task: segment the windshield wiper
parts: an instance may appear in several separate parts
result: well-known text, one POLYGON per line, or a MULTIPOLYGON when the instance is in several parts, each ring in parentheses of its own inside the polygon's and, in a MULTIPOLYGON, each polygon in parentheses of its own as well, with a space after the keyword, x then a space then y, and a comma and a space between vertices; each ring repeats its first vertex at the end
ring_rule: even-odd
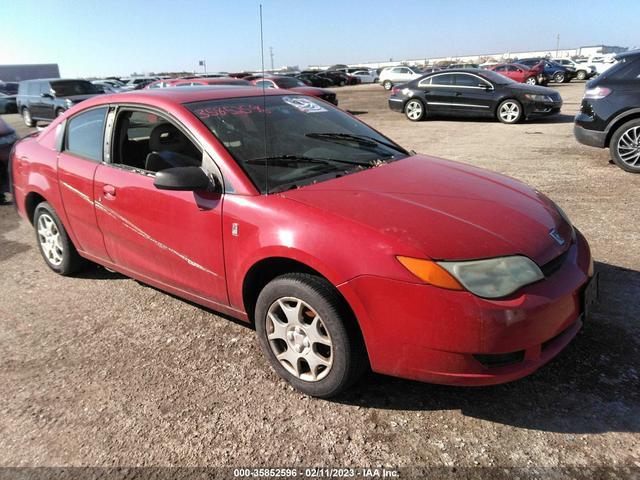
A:
POLYGON ((331 132, 325 133, 308 133, 304 136, 324 140, 352 140, 364 145, 374 146, 383 145, 392 149, 406 154, 406 151, 402 148, 398 146, 371 136, 345 133, 331 132))
POLYGON ((245 161, 246 164, 266 164, 270 162, 279 163, 310 163, 326 165, 332 165, 332 162, 339 163, 362 166, 370 166, 371 162, 361 162, 348 160, 324 158, 314 158, 301 155, 279 155, 268 157, 256 158, 245 161))

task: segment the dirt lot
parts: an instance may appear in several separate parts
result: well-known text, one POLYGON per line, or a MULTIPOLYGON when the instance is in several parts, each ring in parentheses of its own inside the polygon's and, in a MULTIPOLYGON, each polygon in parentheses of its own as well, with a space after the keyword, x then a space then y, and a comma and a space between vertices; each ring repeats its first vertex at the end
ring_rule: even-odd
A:
MULTIPOLYGON (((640 467, 640 227, 640 175, 631 175, 608 163, 608 152, 577 145, 572 134, 572 117, 577 111, 584 83, 557 86, 565 101, 561 116, 512 126, 490 121, 432 120, 414 124, 386 108, 387 93, 378 85, 338 89, 341 106, 358 113, 359 117, 406 147, 425 153, 466 162, 525 180, 557 201, 589 239, 602 276, 601 304, 595 318, 560 356, 536 374, 515 383, 488 388, 456 388, 416 383, 372 375, 347 395, 333 401, 315 400, 295 392, 276 377, 262 357, 253 330, 101 268, 92 268, 76 278, 59 278, 40 259, 31 226, 18 218, 12 206, 0 206, 0 466, 356 466, 559 467, 640 467)), ((17 127, 21 119, 13 115, 4 117, 17 127)))

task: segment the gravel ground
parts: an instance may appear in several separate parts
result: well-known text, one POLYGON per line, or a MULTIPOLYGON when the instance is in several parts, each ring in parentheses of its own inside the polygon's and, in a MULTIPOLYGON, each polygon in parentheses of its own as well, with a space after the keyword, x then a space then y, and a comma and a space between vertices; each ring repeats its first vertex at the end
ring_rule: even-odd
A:
MULTIPOLYGON (((479 467, 596 467, 640 468, 640 366, 639 357, 640 280, 639 175, 628 174, 608 163, 608 152, 577 145, 572 134, 572 117, 578 109, 584 83, 555 86, 566 100, 561 116, 510 126, 490 121, 431 120, 415 124, 386 108, 387 93, 378 85, 337 89, 341 106, 357 113, 360 118, 408 148, 433 155, 463 161, 522 179, 557 201, 589 239, 601 275, 601 303, 592 321, 560 356, 536 374, 511 384, 484 388, 457 388, 416 383, 372 374, 349 393, 330 402, 302 396, 278 379, 263 359, 251 328, 96 266, 73 279, 57 276, 40 260, 31 226, 18 218, 12 206, 0 206, 0 466, 388 466, 479 467)), ((16 114, 4 118, 25 133, 16 114)))

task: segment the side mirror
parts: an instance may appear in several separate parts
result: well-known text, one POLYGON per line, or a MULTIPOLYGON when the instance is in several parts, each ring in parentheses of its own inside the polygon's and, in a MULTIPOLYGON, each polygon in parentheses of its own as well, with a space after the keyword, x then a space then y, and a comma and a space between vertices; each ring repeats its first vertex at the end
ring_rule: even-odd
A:
POLYGON ((175 167, 162 170, 156 173, 154 183, 155 187, 162 190, 187 191, 220 191, 219 185, 214 185, 207 175, 200 167, 189 166, 187 167, 175 167))

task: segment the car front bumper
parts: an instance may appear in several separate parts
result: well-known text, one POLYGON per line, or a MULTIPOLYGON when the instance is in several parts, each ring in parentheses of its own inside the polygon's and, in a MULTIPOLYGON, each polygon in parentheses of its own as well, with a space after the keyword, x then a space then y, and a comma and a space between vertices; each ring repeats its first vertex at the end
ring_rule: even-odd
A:
POLYGON ((526 117, 537 116, 551 115, 559 113, 561 109, 563 103, 560 99, 560 101, 550 102, 529 102, 524 105, 525 115, 526 117))
POLYGON ((376 372, 404 378, 441 384, 474 386, 504 383, 523 377, 533 372, 556 356, 580 330, 583 320, 583 295, 589 280, 588 272, 591 256, 587 241, 578 233, 575 241, 569 248, 561 267, 544 280, 526 287, 507 299, 494 300, 482 299, 468 292, 446 290, 424 284, 411 283, 371 276, 360 276, 338 287, 352 307, 362 329, 372 369, 376 372))

